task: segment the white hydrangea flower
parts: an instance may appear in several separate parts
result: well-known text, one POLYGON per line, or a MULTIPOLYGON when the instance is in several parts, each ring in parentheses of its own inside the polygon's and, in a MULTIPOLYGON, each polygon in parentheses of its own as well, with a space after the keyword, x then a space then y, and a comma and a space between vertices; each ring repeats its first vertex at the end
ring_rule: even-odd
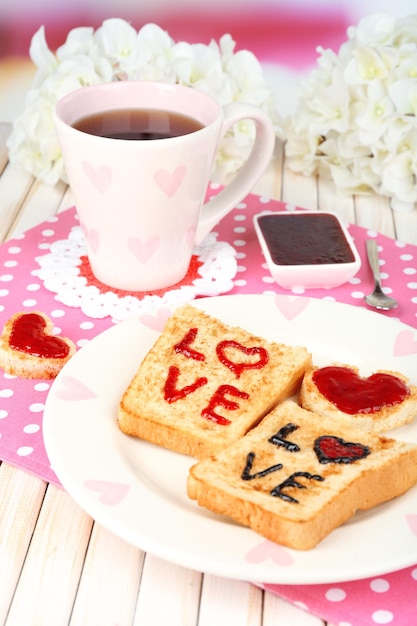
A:
MULTIPOLYGON (((117 80, 150 80, 183 84, 207 93, 223 105, 233 102, 243 101, 259 106, 269 115, 279 134, 280 126, 272 91, 264 78, 261 66, 254 55, 247 51, 234 52, 235 44, 230 35, 224 35, 219 42, 212 41, 209 45, 175 42, 168 33, 155 24, 147 24, 137 31, 126 21, 116 18, 105 20, 96 31, 89 27, 76 28, 69 32, 65 43, 54 53, 48 47, 43 26, 33 35, 29 54, 37 69, 32 87, 28 92, 23 112, 14 122, 8 145, 10 161, 26 170, 37 178, 52 185, 60 180, 67 181, 51 113, 58 99, 75 89, 85 86, 117 80)), ((224 183, 239 169, 249 154, 254 142, 254 124, 243 122, 234 127, 225 137, 217 155, 212 177, 217 182, 224 183)))
POLYGON ((389 197, 394 209, 411 210, 417 201, 417 14, 400 18, 378 13, 362 19, 357 26, 348 28, 348 38, 342 45, 338 53, 320 48, 317 66, 300 86, 300 95, 296 112, 285 121, 287 163, 293 170, 309 175, 320 173, 331 178, 342 192, 354 194, 375 192, 389 197))

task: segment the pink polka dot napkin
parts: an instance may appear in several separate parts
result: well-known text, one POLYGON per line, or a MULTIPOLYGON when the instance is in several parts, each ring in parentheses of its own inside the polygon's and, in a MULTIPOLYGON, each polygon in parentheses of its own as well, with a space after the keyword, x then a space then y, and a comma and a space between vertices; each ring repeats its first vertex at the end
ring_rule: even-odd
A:
MULTIPOLYGON (((68 250, 68 241, 77 234, 78 223, 74 209, 70 209, 0 246, 0 327, 17 311, 41 310, 53 319, 57 332, 72 339, 79 349, 100 333, 131 314, 136 315, 139 307, 146 306, 143 296, 120 303, 120 294, 107 293, 98 306, 97 288, 87 291, 70 281, 56 281, 57 273, 45 271, 45 267, 61 263, 59 249, 68 250)), ((417 566, 368 580, 330 585, 264 585, 267 591, 277 594, 338 626, 363 626, 383 624, 401 626, 416 623, 417 607, 417 566)), ((291 291, 281 289, 272 279, 266 266, 252 223, 253 215, 264 210, 291 210, 295 208, 251 194, 222 221, 211 235, 210 246, 225 243, 214 255, 203 255, 200 262, 208 264, 209 286, 195 288, 195 274, 178 299, 182 301, 205 295, 276 292, 291 295, 291 291)), ((51 381, 25 380, 9 376, 0 370, 0 459, 32 472, 45 480, 58 483, 45 452, 42 434, 42 418, 44 406, 51 381)), ((318 289, 306 291, 307 296, 328 299, 364 307, 363 296, 373 288, 373 279, 365 257, 365 239, 376 238, 380 251, 382 276, 385 286, 390 287, 392 295, 399 300, 399 307, 393 311, 381 313, 417 328, 417 247, 399 242, 354 225, 348 226, 362 259, 362 267, 356 276, 346 284, 331 290, 318 289)), ((218 193, 214 185, 208 195, 218 193)))

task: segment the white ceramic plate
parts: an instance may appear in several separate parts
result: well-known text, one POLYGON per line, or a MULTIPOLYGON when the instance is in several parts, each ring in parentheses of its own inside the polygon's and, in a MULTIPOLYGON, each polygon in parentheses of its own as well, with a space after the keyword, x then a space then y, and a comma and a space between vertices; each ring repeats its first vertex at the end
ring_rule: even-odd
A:
MULTIPOLYGON (((157 338, 168 311, 156 310, 154 314, 123 322, 98 336, 73 357, 55 380, 47 400, 44 417, 44 439, 51 464, 62 484, 85 511, 101 524, 129 542, 162 558, 193 569, 218 575, 257 582, 298 584, 332 582, 362 578, 400 569, 415 563, 417 551, 417 487, 397 499, 365 513, 359 513, 350 521, 334 531, 314 549, 306 552, 291 550, 267 541, 254 532, 201 508, 186 496, 186 476, 193 459, 126 436, 119 431, 116 422, 118 402, 141 360, 157 338)), ((226 296, 197 300, 194 304, 232 324, 240 325, 256 334, 289 344, 304 345, 312 352, 315 363, 320 366, 335 361, 357 365, 364 376, 379 368, 402 371, 417 385, 417 331, 394 320, 358 307, 295 296, 243 295, 226 296)), ((395 436, 417 443, 417 422, 397 430, 395 436)))

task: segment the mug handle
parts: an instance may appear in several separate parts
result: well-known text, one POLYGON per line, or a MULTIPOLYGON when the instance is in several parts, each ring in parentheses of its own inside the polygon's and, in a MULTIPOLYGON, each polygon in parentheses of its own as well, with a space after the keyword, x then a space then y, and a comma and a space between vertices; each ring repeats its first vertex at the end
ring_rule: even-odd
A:
POLYGON ((237 122, 249 119, 254 121, 256 126, 256 136, 250 155, 235 177, 219 194, 203 205, 197 228, 195 242, 198 246, 216 224, 229 212, 250 192, 270 163, 275 148, 275 132, 273 124, 267 114, 257 106, 241 103, 232 103, 223 107, 224 117, 220 138, 224 136, 229 129, 237 122))

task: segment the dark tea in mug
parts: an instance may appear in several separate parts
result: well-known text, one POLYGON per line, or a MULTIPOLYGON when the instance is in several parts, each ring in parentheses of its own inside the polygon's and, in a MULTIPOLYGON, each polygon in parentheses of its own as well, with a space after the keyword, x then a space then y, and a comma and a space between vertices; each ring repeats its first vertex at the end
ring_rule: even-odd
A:
POLYGON ((83 117, 72 124, 75 129, 89 134, 107 138, 129 140, 152 140, 170 138, 190 134, 203 128, 203 124, 194 118, 184 114, 166 110, 129 108, 131 109, 116 109, 99 112, 83 117))

